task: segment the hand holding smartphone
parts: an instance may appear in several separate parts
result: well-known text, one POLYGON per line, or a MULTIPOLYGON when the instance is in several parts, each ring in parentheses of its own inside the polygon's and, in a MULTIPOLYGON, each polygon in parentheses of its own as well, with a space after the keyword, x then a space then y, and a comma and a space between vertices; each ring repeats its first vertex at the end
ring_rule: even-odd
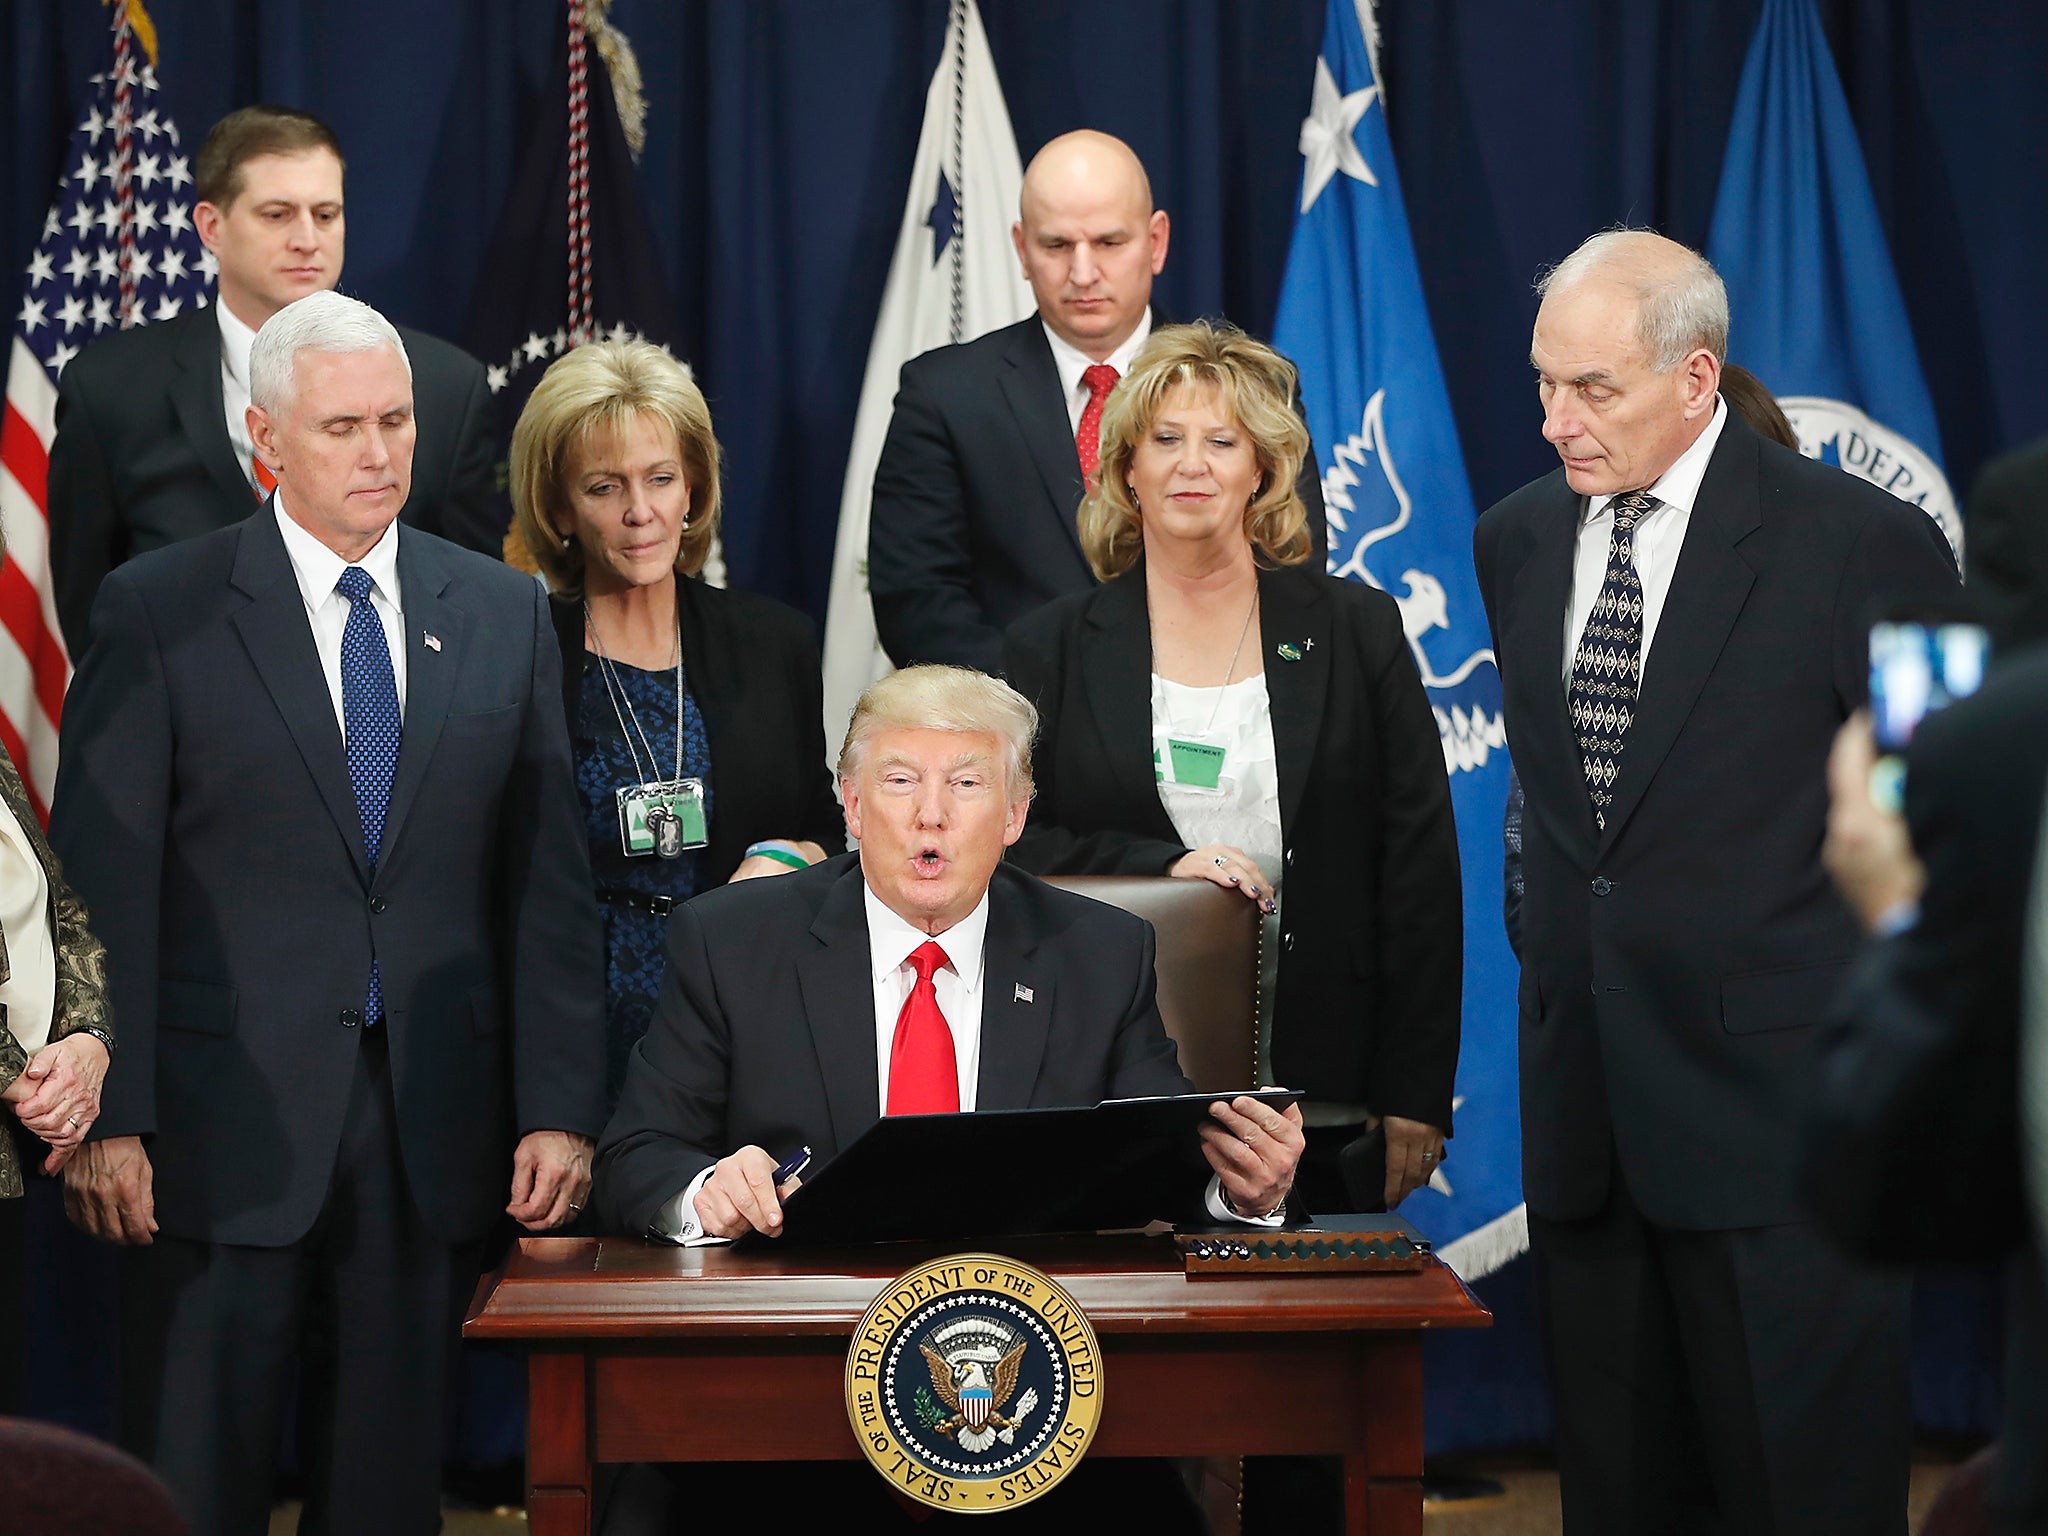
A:
POLYGON ((1953 610, 1917 607, 1890 612, 1871 627, 1869 639, 1870 699, 1874 737, 1879 756, 1872 770, 1871 793, 1878 806, 1896 815, 1903 809, 1904 754, 1917 727, 1928 714, 1975 692, 1982 682, 1991 647, 1987 628, 1953 610))

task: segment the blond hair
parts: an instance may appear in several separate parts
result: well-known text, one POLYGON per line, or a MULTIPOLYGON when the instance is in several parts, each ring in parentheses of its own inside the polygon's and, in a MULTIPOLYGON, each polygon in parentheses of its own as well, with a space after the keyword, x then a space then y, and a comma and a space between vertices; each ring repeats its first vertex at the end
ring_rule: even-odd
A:
POLYGON ((1033 704, 1006 682, 970 668, 923 663, 890 674, 870 686, 856 703, 838 759, 838 774, 842 780, 856 778, 864 765, 868 745, 877 734, 889 730, 926 730, 994 735, 1003 747, 1006 801, 1012 805, 1030 800, 1034 791, 1030 752, 1039 716, 1033 704))
POLYGON ((582 591, 585 565, 579 540, 559 533, 554 517, 570 510, 564 478, 570 458, 597 435, 622 433, 637 417, 652 416, 670 428, 682 460, 691 502, 674 565, 679 575, 695 575, 703 566, 715 539, 720 503, 720 451, 705 398, 686 368, 661 347, 642 340, 592 342, 569 351, 551 365, 533 391, 515 427, 510 445, 509 482, 516 529, 553 591, 574 596, 582 591))
POLYGON ((1218 392, 1219 404, 1249 437, 1262 478, 1245 514, 1245 534, 1254 547, 1277 565, 1297 565, 1312 553, 1307 510, 1295 487, 1308 444, 1308 432, 1293 404, 1296 370, 1289 360, 1230 324, 1202 321, 1156 329, 1132 361, 1131 370, 1110 395, 1100 423, 1099 479, 1082 504, 1078 518, 1082 549, 1099 580, 1107 581, 1129 569, 1142 553, 1142 516, 1128 480, 1137 449, 1171 392, 1183 386, 1218 392))

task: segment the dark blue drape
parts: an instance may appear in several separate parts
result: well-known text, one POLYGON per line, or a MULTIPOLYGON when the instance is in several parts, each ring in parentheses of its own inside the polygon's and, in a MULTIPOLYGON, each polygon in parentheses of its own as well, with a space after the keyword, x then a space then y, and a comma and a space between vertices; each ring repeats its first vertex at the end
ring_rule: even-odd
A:
MULTIPOLYGON (((852 415, 946 10, 945 0, 616 0, 612 20, 635 44, 647 81, 649 140, 639 174, 686 340, 727 448, 727 553, 734 580, 821 613, 852 415)), ((1475 495, 1482 507, 1550 466, 1526 362, 1534 272, 1595 229, 1625 220, 1704 246, 1733 99, 1758 0, 1381 0, 1387 104, 1414 235, 1475 495)), ((483 263, 520 256, 486 249, 562 41, 560 0, 152 0, 168 101, 190 140, 227 109, 260 98, 304 106, 334 123, 350 156, 347 287, 411 325, 458 335, 483 263)), ((2039 252, 2048 247, 2048 9, 2028 0, 1818 0, 1869 163, 1959 491, 1988 454, 2048 431, 2048 398, 2029 368, 2048 348, 2039 252)), ((1022 152, 1084 123, 1120 134, 1136 146, 1175 225, 1158 302, 1173 315, 1224 313, 1262 331, 1273 315, 1298 182, 1297 134, 1323 22, 1323 0, 980 0, 1022 152)), ((41 222, 85 75, 106 56, 100 0, 0 0, 0 292, 12 296, 41 222)), ((1504 1376, 1496 1356, 1465 1362, 1472 1393, 1432 1417, 1482 1412, 1489 1389, 1503 1425, 1532 1425, 1526 1295, 1503 1276, 1504 1317, 1522 1321, 1492 1346, 1462 1340, 1459 1357, 1514 1342, 1522 1364, 1504 1376)), ((1977 1413, 1969 1381, 1944 1396, 1963 1419, 1977 1413)))

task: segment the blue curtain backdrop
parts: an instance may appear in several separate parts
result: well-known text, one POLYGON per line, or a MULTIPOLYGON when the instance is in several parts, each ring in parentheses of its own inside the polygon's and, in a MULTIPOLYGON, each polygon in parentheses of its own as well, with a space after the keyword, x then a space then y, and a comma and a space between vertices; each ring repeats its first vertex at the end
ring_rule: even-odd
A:
MULTIPOLYGON (((822 614, 846 447, 931 69, 945 26, 946 0, 617 0, 611 18, 634 42, 645 74, 650 137, 639 175, 691 358, 711 398, 727 456, 727 553, 733 580, 822 614)), ((1381 0, 1387 108, 1417 253, 1474 495, 1481 508, 1551 466, 1526 362, 1534 273, 1594 229, 1626 220, 1705 246, 1736 89, 1760 0, 1381 0)), ((549 0, 152 0, 169 107, 192 138, 232 106, 267 99, 310 108, 337 127, 350 158, 347 287, 405 322, 456 337, 484 262, 519 258, 487 247, 561 44, 564 6, 549 0)), ((1820 0, 1933 395, 1948 469, 1960 493, 1989 454, 2048 432, 2048 398, 2028 366, 2048 349, 2040 254, 2048 245, 2048 9, 2032 0, 1820 0)), ((1080 124, 1117 132, 1138 149, 1175 228, 1159 303, 1177 316, 1224 313, 1261 332, 1270 327, 1294 214, 1298 133, 1323 24, 1324 0, 980 0, 1021 150, 1080 124)), ((87 73, 106 56, 100 0, 0 0, 0 292, 12 310, 87 73)), ((1526 1369, 1478 1338, 1450 1344, 1446 1363, 1470 1395, 1433 1399, 1432 1434, 1489 1409, 1504 1427, 1541 1428, 1543 1405, 1526 1369)), ((1921 1383, 1923 1423, 1983 1423, 1985 1378, 1963 1364, 1989 1348, 1966 1299, 1936 1308, 1953 1377, 1921 1383)), ((1485 1288, 1527 1353, 1529 1301, 1516 1265, 1485 1288)), ((98 1345, 74 1339, 70 1364, 90 1374, 98 1345)))
MULTIPOLYGON (((729 455, 728 554, 735 581, 822 610, 845 446, 918 128, 921 94, 944 29, 945 0, 616 0, 612 18, 637 45, 651 109, 641 180, 688 341, 729 455)), ((1525 361, 1533 272, 1595 228, 1627 219, 1704 246, 1755 0, 1382 0, 1388 117, 1474 494, 1481 507, 1549 466, 1525 361)), ((563 7, 554 0, 415 0, 389 11, 361 0, 151 0, 174 115, 194 135, 232 106, 263 98, 302 104, 336 124, 351 158, 348 286, 404 321, 445 334, 459 329, 482 262, 500 211, 527 123, 559 51, 563 7)), ((2048 9, 2026 0, 1821 0, 1940 417, 1941 439, 1959 491, 1989 453, 2048 431, 2048 399, 2027 368, 2048 346, 2038 252, 2047 247, 2048 9)), ((1022 150, 1084 122, 1130 139, 1176 224, 1160 302, 1178 315, 1221 312, 1264 330, 1273 315, 1298 177, 1296 142, 1323 17, 1317 0, 983 0, 983 14, 1022 150)), ((0 291, 10 302, 49 197, 71 105, 103 47, 99 0, 0 0, 0 291)))

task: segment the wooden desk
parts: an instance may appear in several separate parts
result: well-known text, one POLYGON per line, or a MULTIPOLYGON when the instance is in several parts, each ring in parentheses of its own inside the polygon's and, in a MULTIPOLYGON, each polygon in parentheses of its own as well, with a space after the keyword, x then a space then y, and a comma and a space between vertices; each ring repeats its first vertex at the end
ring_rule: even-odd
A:
MULTIPOLYGON (((529 1345, 528 1512, 533 1536, 581 1536, 589 1530, 593 1462, 789 1460, 792 1445, 818 1460, 862 1459, 844 1407, 843 1359, 855 1326, 889 1279, 960 1245, 903 1244, 813 1253, 665 1248, 630 1240, 524 1239, 501 1273, 480 1285, 464 1334, 529 1345)), ((1344 1457, 1347 1528, 1355 1536, 1420 1536, 1423 1447, 1423 1329, 1488 1326, 1490 1317, 1451 1271, 1190 1282, 1169 1238, 1119 1237, 996 1241, 988 1246, 1043 1269, 1069 1290, 1091 1318, 1104 1356, 1104 1410, 1091 1456, 1331 1455, 1344 1457)))

